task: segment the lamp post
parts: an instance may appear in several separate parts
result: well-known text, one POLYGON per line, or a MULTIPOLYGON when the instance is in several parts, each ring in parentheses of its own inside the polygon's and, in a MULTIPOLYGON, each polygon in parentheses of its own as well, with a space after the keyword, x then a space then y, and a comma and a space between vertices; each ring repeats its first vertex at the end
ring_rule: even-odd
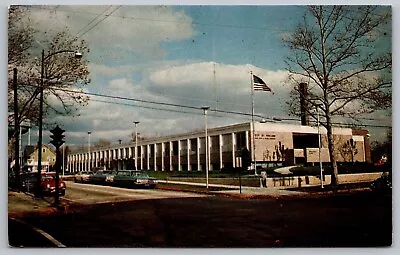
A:
POLYGON ((138 149, 137 145, 138 147, 137 138, 137 125, 141 122, 137 121, 134 121, 135 127, 135 170, 137 170, 137 161, 138 149))
POLYGON ((91 131, 88 131, 88 171, 90 171, 90 162, 91 164, 90 160, 91 156, 90 158, 90 139, 91 131))
POLYGON ((201 110, 202 108, 205 119, 205 151, 206 175, 206 188, 208 189, 209 182, 208 181, 209 162, 208 157, 208 149, 209 151, 208 144, 208 139, 207 116, 207 112, 209 108, 208 106, 201 107, 201 110))
POLYGON ((38 164, 37 187, 36 185, 37 190, 36 194, 38 197, 39 193, 40 185, 41 181, 42 159, 42 146, 43 124, 43 105, 44 97, 43 93, 44 87, 44 61, 55 55, 63 53, 70 53, 74 52, 75 54, 75 58, 79 58, 78 59, 82 58, 82 53, 78 52, 74 50, 62 50, 51 53, 45 57, 44 54, 44 49, 42 49, 41 56, 41 80, 40 87, 39 108, 39 122, 38 126, 39 130, 38 139, 38 164))
POLYGON ((321 188, 324 188, 323 173, 322 163, 321 158, 321 143, 320 126, 319 112, 318 107, 321 105, 316 105, 317 117, 318 136, 319 153, 319 164, 320 168, 321 184, 321 188))

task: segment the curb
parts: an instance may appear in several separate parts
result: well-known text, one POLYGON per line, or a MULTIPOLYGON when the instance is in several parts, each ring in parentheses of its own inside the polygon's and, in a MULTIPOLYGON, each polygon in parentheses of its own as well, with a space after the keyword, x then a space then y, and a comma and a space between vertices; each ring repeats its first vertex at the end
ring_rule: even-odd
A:
POLYGON ((66 246, 57 240, 49 234, 41 229, 33 226, 24 221, 23 220, 12 217, 10 217, 8 218, 25 226, 26 226, 42 236, 48 240, 57 247, 60 248, 66 248, 66 246))

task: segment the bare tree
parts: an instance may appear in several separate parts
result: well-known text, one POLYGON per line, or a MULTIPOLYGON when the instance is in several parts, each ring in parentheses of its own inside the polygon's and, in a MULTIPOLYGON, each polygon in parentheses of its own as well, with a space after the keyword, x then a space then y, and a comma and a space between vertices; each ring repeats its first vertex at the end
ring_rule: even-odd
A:
MULTIPOLYGON (((42 59, 40 51, 43 47, 45 51, 43 62, 44 93, 44 119, 52 113, 65 115, 74 114, 79 107, 87 104, 89 97, 79 93, 84 86, 90 82, 87 57, 89 52, 88 46, 86 42, 71 35, 67 28, 57 32, 54 36, 46 35, 50 38, 47 42, 35 43, 31 43, 36 40, 34 36, 34 30, 30 27, 32 24, 23 23, 29 13, 28 8, 20 7, 10 7, 9 12, 9 64, 18 69, 18 82, 19 121, 22 122, 28 119, 32 123, 37 123, 39 115, 39 99, 41 80, 42 59), (82 53, 82 58, 76 59, 74 55, 74 51, 82 53), (20 39, 22 41, 21 45, 17 44, 20 39)), ((12 100, 14 96, 12 86, 11 75, 9 75, 8 98, 8 103, 9 112, 12 112, 13 108, 12 100)), ((9 122, 13 121, 14 115, 9 113, 9 122)), ((12 71, 10 67, 8 72, 12 71)))
MULTIPOLYGON (((134 143, 136 139, 136 134, 135 132, 131 132, 130 137, 130 142, 133 142, 134 143)), ((138 132, 137 135, 137 139, 140 140, 144 140, 148 138, 149 137, 145 136, 138 132)))
POLYGON ((8 20, 8 64, 14 65, 19 64, 26 62, 29 57, 29 49, 31 48, 34 41, 34 37, 36 32, 32 26, 32 24, 29 19, 26 9, 20 6, 16 5, 12 5, 9 7, 8 20))
POLYGON ((307 109, 310 116, 316 120, 316 108, 322 115, 321 124, 327 129, 328 147, 333 170, 332 179, 332 186, 337 185, 338 172, 335 154, 335 148, 332 123, 335 116, 342 116, 356 118, 361 114, 389 108, 391 107, 392 82, 391 73, 392 64, 391 47, 391 12, 390 7, 364 6, 309 6, 304 18, 292 35, 283 39, 285 44, 291 52, 286 61, 288 67, 290 83, 294 85, 288 105, 291 114, 299 115, 298 101, 293 98, 299 96, 299 83, 308 83, 307 90, 307 109))
POLYGON ((110 141, 106 139, 99 139, 98 141, 93 144, 93 148, 107 148, 111 146, 111 141, 110 141))

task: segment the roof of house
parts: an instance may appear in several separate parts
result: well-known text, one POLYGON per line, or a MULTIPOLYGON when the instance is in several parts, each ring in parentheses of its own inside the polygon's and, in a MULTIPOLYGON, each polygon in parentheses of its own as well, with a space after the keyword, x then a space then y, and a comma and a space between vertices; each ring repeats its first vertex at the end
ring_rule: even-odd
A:
MULTIPOLYGON (((36 151, 38 146, 36 145, 26 145, 24 151, 25 155, 29 155, 35 152, 36 151)), ((55 153, 55 151, 51 146, 46 144, 42 144, 42 147, 46 147, 48 149, 52 152, 55 153)))

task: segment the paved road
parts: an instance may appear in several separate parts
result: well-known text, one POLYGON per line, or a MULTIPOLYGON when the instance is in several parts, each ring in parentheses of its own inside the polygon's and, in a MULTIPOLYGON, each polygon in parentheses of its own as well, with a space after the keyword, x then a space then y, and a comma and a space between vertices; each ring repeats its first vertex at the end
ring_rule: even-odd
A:
POLYGON ((92 187, 88 185, 69 185, 70 189, 66 198, 84 204, 79 208, 66 214, 32 217, 23 219, 31 224, 47 232, 57 240, 68 247, 226 247, 363 247, 387 246, 392 244, 392 201, 390 196, 379 196, 370 192, 353 193, 327 197, 317 198, 253 199, 240 199, 215 196, 204 196, 154 190, 131 190, 125 191, 114 188, 92 187), (84 193, 79 193, 81 188, 85 189, 84 193), (112 199, 113 203, 103 203, 112 199), (88 194, 85 200, 83 194, 88 194))
POLYGON ((72 203, 87 204, 94 204, 116 202, 137 200, 152 199, 175 198, 196 197, 200 197, 205 196, 199 194, 184 192, 167 191, 154 189, 130 189, 115 187, 98 185, 84 184, 79 183, 67 182, 67 191, 65 197, 61 198, 72 203))

